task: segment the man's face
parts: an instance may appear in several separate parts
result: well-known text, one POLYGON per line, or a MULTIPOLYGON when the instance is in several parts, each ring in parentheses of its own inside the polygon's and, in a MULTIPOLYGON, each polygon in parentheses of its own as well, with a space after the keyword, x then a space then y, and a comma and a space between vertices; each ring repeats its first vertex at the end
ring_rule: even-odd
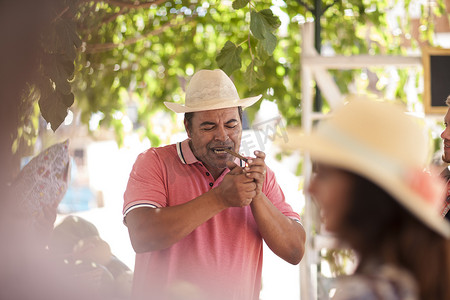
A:
POLYGON ((444 153, 442 158, 444 162, 450 163, 450 108, 444 118, 445 130, 441 133, 441 137, 443 140, 444 153))
POLYGON ((209 170, 213 172, 212 168, 219 170, 226 168, 226 161, 234 161, 234 157, 223 150, 224 148, 228 148, 237 152, 239 151, 242 132, 242 126, 237 107, 230 108, 195 112, 191 121, 191 128, 189 129, 185 120, 185 125, 188 135, 191 139, 191 149, 198 160, 202 161, 209 170))

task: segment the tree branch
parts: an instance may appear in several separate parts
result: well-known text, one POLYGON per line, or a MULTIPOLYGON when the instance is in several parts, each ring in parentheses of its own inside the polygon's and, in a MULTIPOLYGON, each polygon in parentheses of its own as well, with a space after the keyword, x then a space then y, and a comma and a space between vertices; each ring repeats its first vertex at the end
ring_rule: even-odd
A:
MULTIPOLYGON (((85 7, 84 11, 80 12, 81 15, 80 16, 77 21, 78 25, 78 27, 82 29, 86 29, 86 26, 82 26, 80 22, 79 24, 79 20, 85 20, 89 15, 94 13, 95 11, 96 5, 91 3, 88 3, 91 5, 85 7)), ((83 1, 81 1, 77 3, 80 6, 83 1)))
POLYGON ((143 35, 130 38, 120 43, 113 43, 91 44, 87 44, 85 53, 97 53, 109 51, 114 49, 120 46, 127 46, 138 42, 148 37, 153 35, 157 35, 163 32, 167 29, 172 27, 181 25, 185 24, 195 16, 185 17, 182 22, 177 23, 173 22, 168 22, 163 25, 159 28, 152 31, 148 32, 143 35))
POLYGON ((330 4, 329 4, 326 6, 324 8, 321 13, 322 16, 329 8, 333 6, 338 2, 339 2, 339 0, 335 0, 330 4))
POLYGON ((69 6, 66 7, 53 19, 51 23, 54 23, 59 19, 69 10, 69 6))
POLYGON ((100 23, 97 28, 104 24, 109 23, 113 21, 119 16, 125 13, 125 12, 129 9, 125 7, 121 7, 119 11, 119 12, 116 13, 109 16, 110 17, 105 17, 100 23))
POLYGON ((158 5, 167 1, 168 0, 156 0, 148 2, 142 2, 142 3, 137 0, 132 2, 128 2, 117 0, 93 0, 96 2, 101 2, 106 3, 113 6, 116 6, 124 8, 149 8, 153 5, 158 5))
POLYGON ((125 14, 128 10, 129 9, 125 7, 121 7, 119 11, 119 12, 111 14, 111 15, 104 17, 99 23, 92 27, 83 27, 82 30, 86 30, 86 32, 92 32, 96 31, 103 25, 109 23, 113 21, 119 16, 125 14))
POLYGON ((314 14, 315 14, 315 8, 309 5, 305 2, 302 0, 296 0, 297 3, 306 8, 306 9, 314 14))

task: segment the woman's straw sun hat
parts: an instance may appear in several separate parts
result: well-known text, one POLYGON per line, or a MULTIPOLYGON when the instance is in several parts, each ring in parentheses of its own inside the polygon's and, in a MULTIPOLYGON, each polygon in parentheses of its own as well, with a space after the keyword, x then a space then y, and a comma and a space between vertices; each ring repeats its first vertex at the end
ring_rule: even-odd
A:
POLYGON ((428 159, 428 139, 425 131, 416 119, 404 113, 401 106, 387 102, 359 99, 351 102, 336 110, 330 118, 323 121, 309 134, 302 135, 290 145, 308 152, 313 160, 347 170, 362 176, 372 181, 394 197, 399 203, 425 224, 445 237, 450 238, 450 224, 439 214, 439 208, 443 204, 445 187, 439 177, 433 177, 423 171, 428 159))
POLYGON ((235 86, 229 77, 220 69, 214 70, 201 70, 194 74, 189 83, 186 92, 185 103, 184 105, 171 102, 163 102, 168 108, 176 113, 182 113, 220 109, 240 106, 244 108, 250 106, 260 99, 262 95, 241 99, 238 94, 235 86))

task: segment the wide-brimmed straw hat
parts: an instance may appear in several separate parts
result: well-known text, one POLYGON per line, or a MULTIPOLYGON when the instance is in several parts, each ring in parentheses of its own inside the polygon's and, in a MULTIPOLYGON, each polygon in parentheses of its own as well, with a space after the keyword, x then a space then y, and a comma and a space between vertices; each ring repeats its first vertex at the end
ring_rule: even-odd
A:
POLYGON ((235 85, 227 75, 220 69, 214 70, 201 70, 194 74, 189 83, 186 92, 185 105, 171 102, 163 102, 168 108, 176 113, 182 113, 220 109, 240 106, 244 108, 250 106, 260 99, 262 95, 241 99, 238 94, 235 85))
POLYGON ((415 118, 406 114, 400 105, 387 102, 360 99, 352 101, 338 109, 327 119, 320 122, 313 130, 311 134, 301 134, 298 138, 292 139, 291 146, 308 152, 313 160, 347 170, 370 180, 386 191, 404 207, 430 228, 448 238, 450 237, 450 224, 441 217, 439 209, 443 203, 445 186, 439 177, 434 177, 423 171, 427 164, 429 144, 427 133, 415 118))

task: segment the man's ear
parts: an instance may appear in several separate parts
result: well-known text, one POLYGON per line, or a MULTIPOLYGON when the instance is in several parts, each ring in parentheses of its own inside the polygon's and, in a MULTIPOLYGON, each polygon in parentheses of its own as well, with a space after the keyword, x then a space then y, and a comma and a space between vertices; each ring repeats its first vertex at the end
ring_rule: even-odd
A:
POLYGON ((187 120, 185 118, 184 120, 184 124, 186 132, 189 138, 191 138, 191 136, 187 120))

